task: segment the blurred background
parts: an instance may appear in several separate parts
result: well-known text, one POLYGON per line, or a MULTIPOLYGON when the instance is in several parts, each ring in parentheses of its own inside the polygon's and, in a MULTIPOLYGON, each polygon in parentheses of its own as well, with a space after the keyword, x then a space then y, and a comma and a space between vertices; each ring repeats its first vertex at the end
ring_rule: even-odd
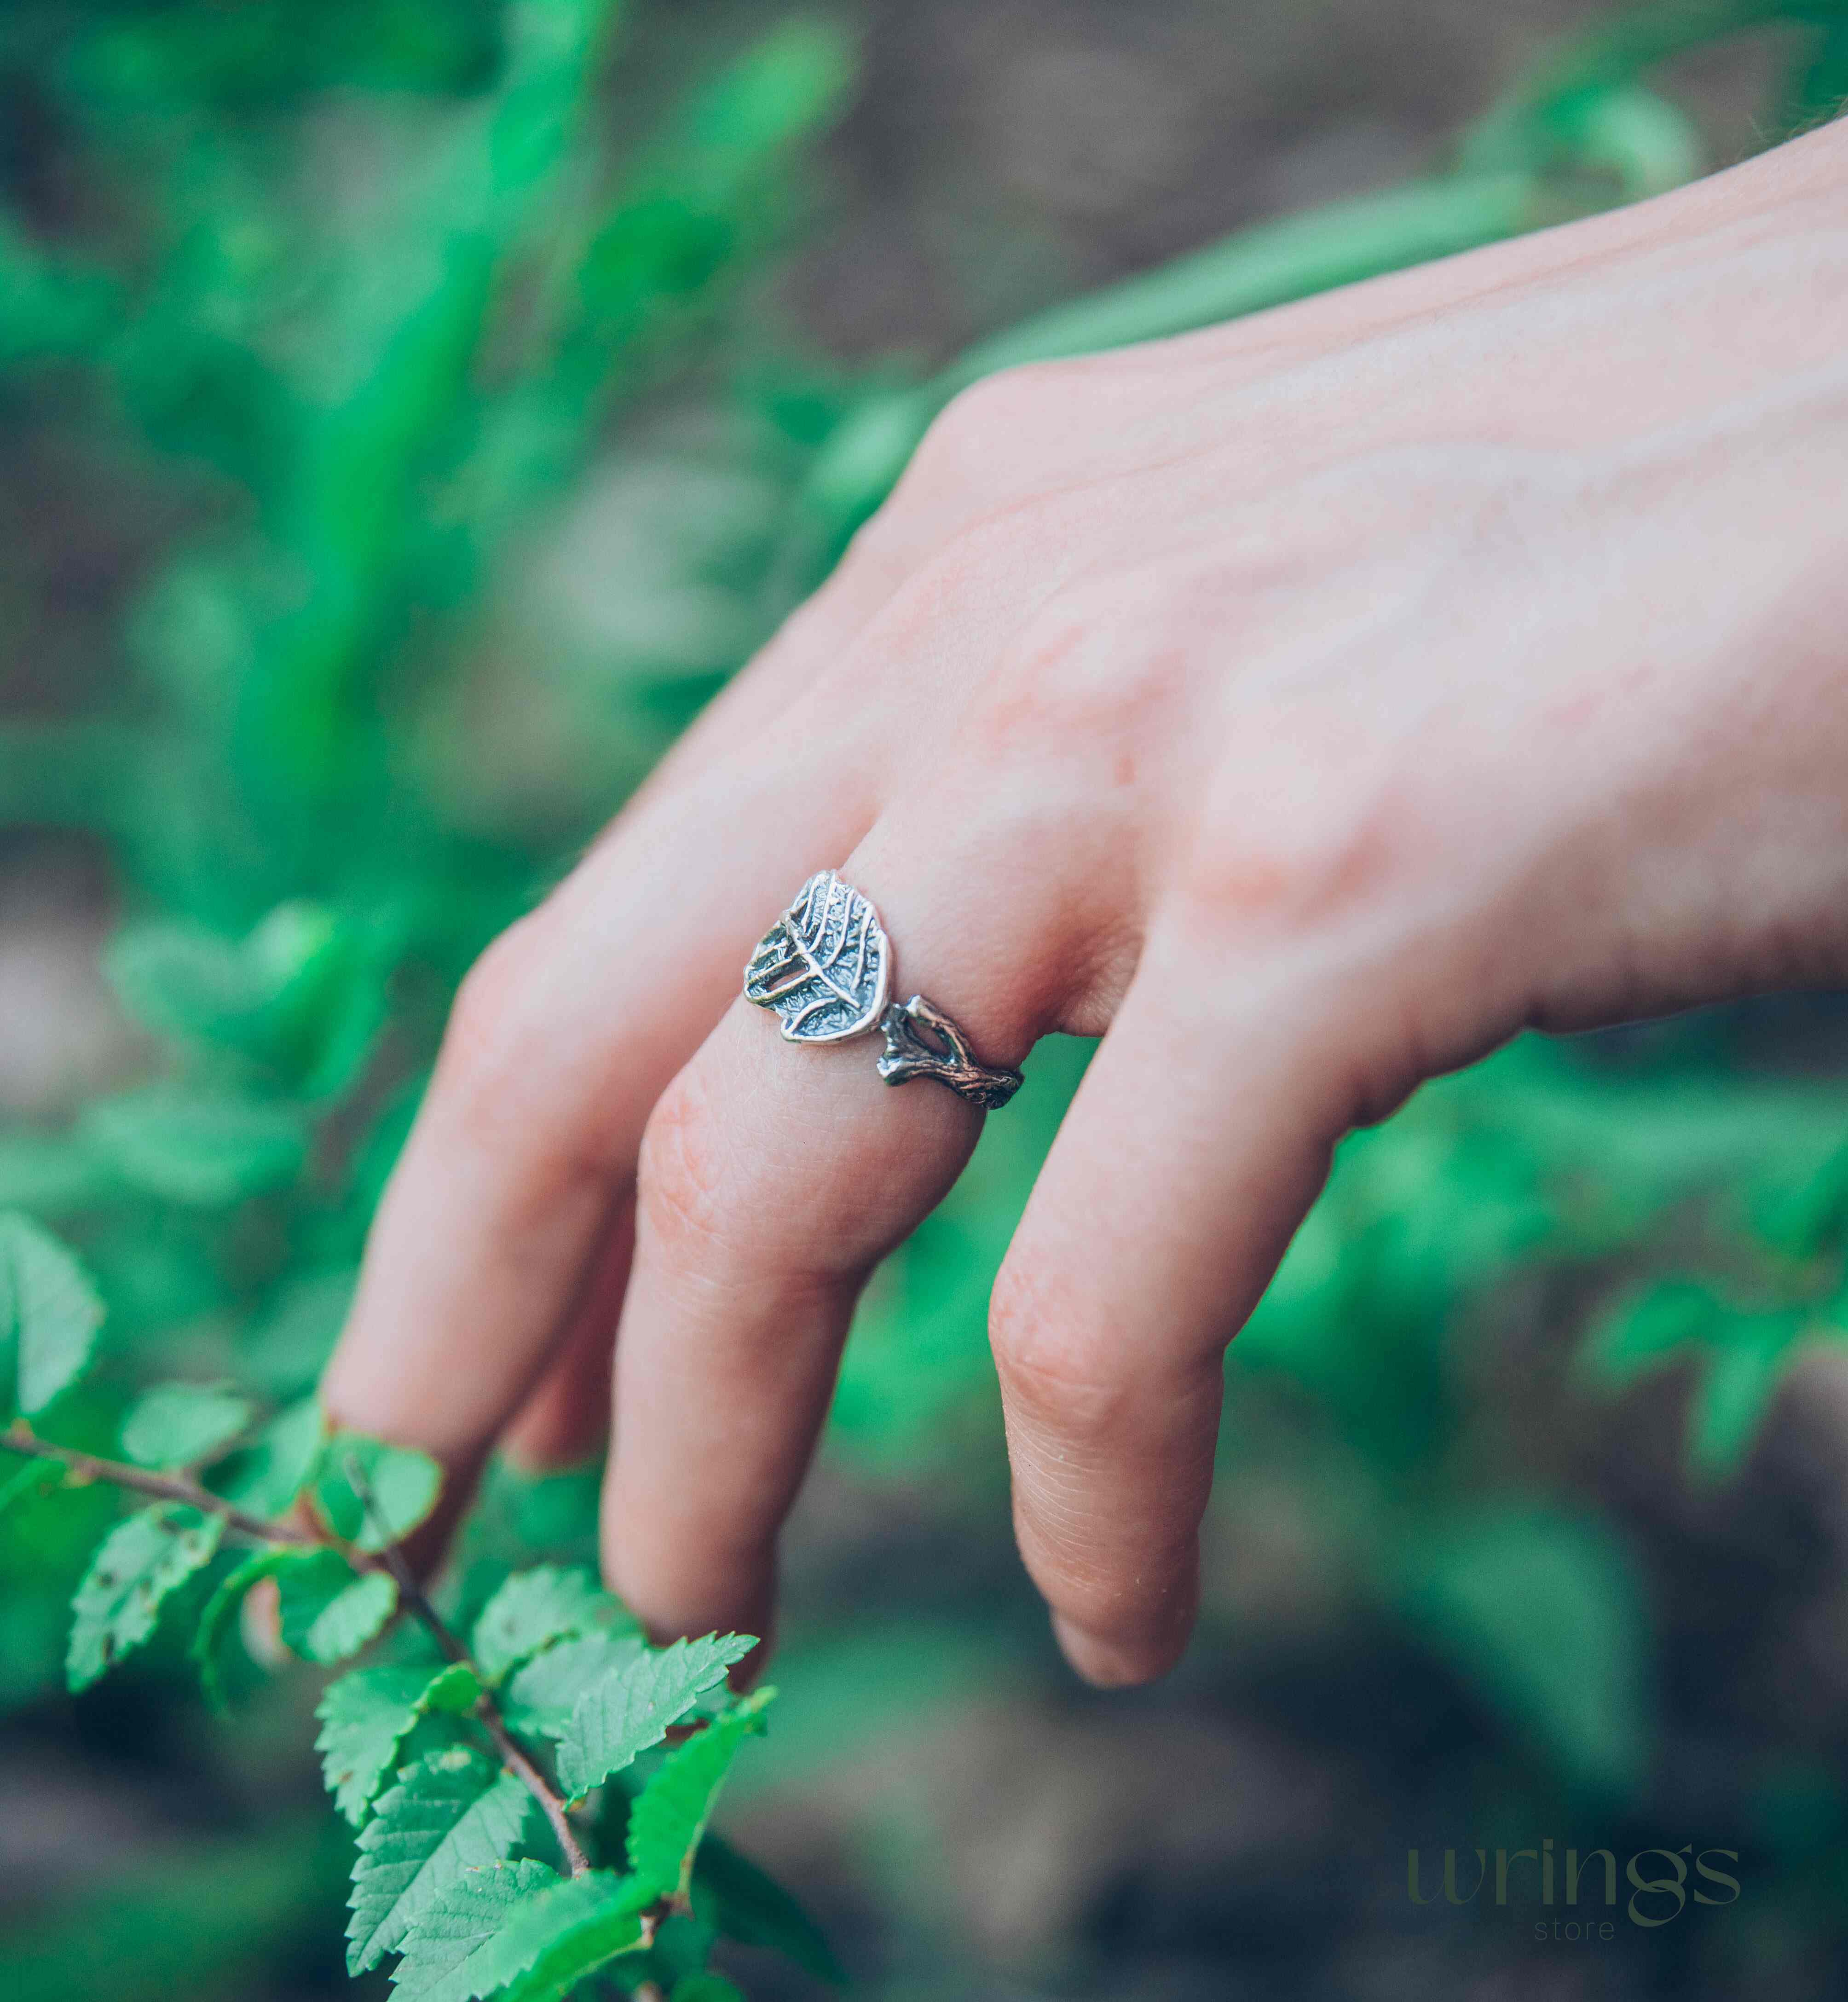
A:
MULTIPOLYGON (((157 1372, 232 1376, 278 1399, 311 1386, 461 970, 558 874, 687 720, 818 578, 950 387, 982 358, 1158 332, 1640 192, 1739 157, 1848 97, 1843 7, 1695 0, 1629 17, 1561 0, 884 0, 800 14, 757 0, 8 0, 0 44, 0 1191, 78 1243, 109 1297, 110 1350, 81 1421, 106 1442, 133 1386, 157 1372), (1255 225, 1186 279, 1086 323, 1034 316, 1255 225), (1026 321, 1026 346, 959 356, 1026 321), (1333 203, 1306 234, 1264 230, 1333 203)), ((850 1348, 826 1452, 792 1527, 778 1718, 732 1782, 725 1826, 815 1909, 866 1997, 1155 2002, 1834 1997, 1848 1985, 1848 1009, 1822 996, 1768 1002, 1567 1044, 1524 1042, 1355 1139, 1258 1318, 1235 1346, 1198 1641, 1159 1689, 1100 1697, 1062 1669, 1014 1553, 984 1313, 986 1287, 1086 1050, 1049 1043, 955 1195, 878 1278, 850 1348), (1609 1850, 1571 1910, 1517 1851, 1609 1850)), ((61 1690, 65 1602, 107 1506, 20 1508, 0 1535, 0 1983, 10 2002, 336 1995, 349 1837, 320 1800, 308 1673, 241 1673, 228 1720, 207 1716, 173 1641, 75 1703, 61 1690)), ((472 1545, 588 1554, 594 1473, 493 1482, 472 1545)), ((730 1965, 754 1997, 825 1993, 780 1963, 740 1952, 730 1965)))

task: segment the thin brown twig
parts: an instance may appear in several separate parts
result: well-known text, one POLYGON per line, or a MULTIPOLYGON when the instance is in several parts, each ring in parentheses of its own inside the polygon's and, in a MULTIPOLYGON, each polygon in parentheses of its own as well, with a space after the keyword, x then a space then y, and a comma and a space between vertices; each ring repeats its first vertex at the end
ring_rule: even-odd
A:
MULTIPOLYGON (((21 1456, 58 1462, 80 1482, 104 1482, 153 1499, 183 1505, 221 1519, 228 1529, 253 1541, 305 1547, 333 1547, 326 1539, 298 1524, 256 1518, 183 1477, 158 1473, 39 1439, 23 1421, 16 1421, 0 1435, 0 1446, 21 1456)), ((551 1826, 573 1876, 584 1875, 592 1868, 570 1822, 565 1803, 511 1735, 491 1697, 483 1689, 474 1711, 505 1764, 533 1794, 551 1826)), ((476 1669, 467 1649, 441 1619, 394 1545, 369 1562, 389 1571, 397 1585, 402 1603, 426 1627, 447 1659, 476 1669)), ((368 1513, 378 1520, 375 1502, 362 1470, 350 1459, 347 1475, 368 1513)), ((364 1568, 369 1561, 343 1548, 340 1553, 364 1568)))
POLYGON ((60 1463, 82 1483, 105 1482, 155 1499, 181 1504, 222 1519, 228 1530, 256 1541, 312 1547, 321 1540, 306 1530, 289 1524, 259 1518, 239 1508, 184 1477, 165 1474, 61 1446, 40 1439, 20 1421, 16 1421, 0 1438, 0 1447, 23 1456, 47 1459, 60 1463))
MULTIPOLYGON (((574 1878, 588 1874, 592 1867, 571 1825, 566 1803, 511 1735, 491 1695, 483 1686, 472 1712, 488 1734, 505 1765, 531 1791, 546 1816, 574 1878)), ((445 1622, 412 1572, 397 1543, 389 1542, 381 1554, 383 1564, 396 1583, 401 1603, 422 1624, 448 1662, 468 1667, 484 1683, 465 1646, 445 1622)), ((348 1456, 346 1476, 373 1522, 384 1526, 367 1477, 356 1460, 348 1456)))

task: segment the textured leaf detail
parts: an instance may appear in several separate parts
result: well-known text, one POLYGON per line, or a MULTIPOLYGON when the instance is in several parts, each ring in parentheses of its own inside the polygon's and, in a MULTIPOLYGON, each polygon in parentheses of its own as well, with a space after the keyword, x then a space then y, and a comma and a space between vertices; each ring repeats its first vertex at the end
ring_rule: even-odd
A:
POLYGON ((263 1190, 295 1179, 306 1155, 305 1130, 299 1115, 288 1107, 255 1099, 199 1092, 164 1083, 88 1105, 80 1118, 79 1133, 131 1185, 176 1203, 205 1209, 225 1208, 263 1190))
POLYGON ((161 1604, 170 1593, 212 1558, 222 1536, 223 1519, 183 1507, 166 1504, 138 1512, 116 1526, 103 1540, 73 1600, 73 1621, 67 1657, 67 1681, 73 1693, 86 1688, 154 1633, 161 1604))
POLYGON ((380 1570, 357 1575, 336 1552, 323 1550, 291 1553, 291 1561, 277 1568, 281 1636, 285 1645, 302 1658, 327 1664, 342 1660, 358 1651, 379 1632, 396 1609, 398 1589, 389 1575, 380 1570))
POLYGON ((354 1672, 328 1686, 316 1710, 323 1726, 316 1747, 323 1756, 324 1781, 341 1814, 356 1827, 364 1819, 367 1805, 389 1774, 399 1745, 420 1717, 433 1710, 459 1711, 469 1708, 479 1694, 479 1686, 469 1668, 459 1662, 432 1672, 428 1667, 384 1664, 354 1672))
POLYGON ((544 1566, 516 1574, 506 1579, 478 1617, 472 1631, 470 1653, 490 1682, 497 1682, 511 1669, 560 1641, 579 1638, 601 1628, 639 1631, 613 1596, 604 1590, 587 1568, 544 1566))
POLYGON ((4 1286, 4 1324, 16 1344, 18 1407, 29 1417, 42 1411, 74 1383, 88 1366, 104 1316, 103 1304, 84 1270, 64 1246, 22 1214, 0 1216, 0 1285, 4 1286))
POLYGON ((826 1983, 843 1986, 848 1978, 822 1930, 797 1900, 754 1862, 718 1836, 708 1833, 698 1847, 694 1875, 695 1889, 723 1937, 745 1944, 778 1951, 826 1983))
POLYGON ((246 1430, 253 1414, 250 1402, 222 1386, 197 1386, 176 1383, 158 1386, 141 1398, 124 1422, 120 1434, 123 1453, 128 1460, 145 1467, 160 1469, 188 1467, 205 1460, 246 1430))
POLYGON ((762 1714, 776 1695, 775 1689, 765 1687, 719 1718, 672 1753, 636 1798, 631 1809, 628 1834, 628 1858, 637 1878, 659 1896, 684 1899, 688 1893, 696 1850, 734 1757, 745 1738, 762 1729, 762 1714))
MULTIPOLYGON (((470 1962, 478 1962, 480 1972, 487 1974, 487 1955, 504 1937, 514 1917, 566 1882, 546 1864, 523 1859, 468 1872, 434 1899, 403 1944, 403 1956, 393 1975, 393 2002, 470 2002, 493 1993, 493 1987, 475 1982, 470 1962)), ((499 1986, 501 1978, 496 1973, 490 1980, 499 1986)))
POLYGON ((250 1442, 228 1456, 207 1476, 207 1485, 232 1505, 265 1519, 277 1519, 288 1509, 315 1473, 325 1442, 325 1421, 315 1400, 308 1399, 277 1415, 262 1428, 250 1442))
POLYGON ((533 1795, 521 1782, 465 1746, 431 1755, 405 1770, 398 1784, 385 1794, 359 1837, 348 1928, 347 1968, 355 1976, 400 1946, 420 1914, 466 1873, 506 1859, 541 1837, 543 1825, 533 1795))
POLYGON ((566 1881, 534 1862, 520 1862, 469 1874, 433 1902, 408 1938, 395 1979, 396 2002, 474 2002, 498 1995, 507 2002, 552 2002, 612 1959, 647 1946, 652 1933, 642 1914, 647 1900, 633 1881, 598 1871, 566 1881))
POLYGON ((205 1604, 188 1647, 188 1653, 199 1674, 203 1692, 209 1704, 221 1709, 225 1698, 218 1665, 223 1629, 236 1611, 246 1593, 256 1584, 302 1561, 302 1553, 290 1548, 271 1548, 252 1553, 221 1578, 205 1604))
POLYGON ((754 1637, 731 1634, 677 1641, 664 1650, 645 1651, 629 1665, 585 1690, 576 1702, 558 1750, 560 1781, 571 1798, 578 1798, 661 1740, 699 1695, 720 1683, 727 1669, 758 1644, 754 1637))
POLYGON ((375 1553, 400 1541, 427 1517, 441 1490, 441 1470, 427 1454, 354 1433, 340 1433, 329 1440, 313 1488, 316 1505, 333 1534, 361 1550, 375 1553))
POLYGON ((640 1635, 608 1635, 599 1634, 556 1644, 516 1671, 507 1682, 503 1707, 508 1724, 516 1730, 558 1739, 569 1729, 575 1705, 586 1690, 638 1660, 646 1650, 640 1635))
POLYGON ((860 1034, 877 1023, 889 997, 891 971, 890 945, 872 904, 831 870, 812 877, 786 913, 760 941, 745 968, 745 998, 778 1014, 785 1039, 827 1044, 860 1034))

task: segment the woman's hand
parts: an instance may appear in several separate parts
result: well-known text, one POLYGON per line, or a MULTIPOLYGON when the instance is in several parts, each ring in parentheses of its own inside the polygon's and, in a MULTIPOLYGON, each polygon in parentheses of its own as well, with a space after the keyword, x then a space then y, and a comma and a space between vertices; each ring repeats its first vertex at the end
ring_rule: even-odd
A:
POLYGON ((1132 1683, 1168 1667, 1188 1634, 1226 1343, 1259 1297, 1344 1132, 1527 1026, 1581 1028, 1741 992, 1848 975, 1848 133, 1839 127, 1675 197, 1182 340, 994 378, 953 405, 834 579, 703 718, 565 885, 486 955, 459 1000, 433 1089, 382 1209, 326 1397, 343 1421, 432 1449, 466 1475, 499 1436, 539 1458, 588 1449, 603 1424, 612 1327, 616 1393, 604 1541, 612 1583, 656 1629, 766 1628, 777 1529, 807 1465, 861 1283, 955 1180, 982 1116, 945 1090, 882 1084, 866 1043, 804 1050, 737 995, 749 949, 811 871, 834 866, 878 905, 901 982, 948 1009, 986 1063, 1014 1066, 1049 1031, 1105 1035, 1003 1266, 992 1307, 1022 1549, 1075 1665, 1097 1682, 1132 1683))

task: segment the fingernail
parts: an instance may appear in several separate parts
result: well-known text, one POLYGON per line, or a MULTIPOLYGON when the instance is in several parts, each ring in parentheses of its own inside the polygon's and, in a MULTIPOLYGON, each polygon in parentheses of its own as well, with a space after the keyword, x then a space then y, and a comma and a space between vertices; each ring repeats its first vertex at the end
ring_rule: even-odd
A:
POLYGON ((1074 1670, 1086 1682, 1101 1688, 1124 1688, 1147 1682, 1159 1672, 1159 1665, 1151 1662, 1146 1650, 1133 1648, 1087 1632, 1055 1613, 1052 1617, 1053 1631, 1062 1651, 1074 1670))

